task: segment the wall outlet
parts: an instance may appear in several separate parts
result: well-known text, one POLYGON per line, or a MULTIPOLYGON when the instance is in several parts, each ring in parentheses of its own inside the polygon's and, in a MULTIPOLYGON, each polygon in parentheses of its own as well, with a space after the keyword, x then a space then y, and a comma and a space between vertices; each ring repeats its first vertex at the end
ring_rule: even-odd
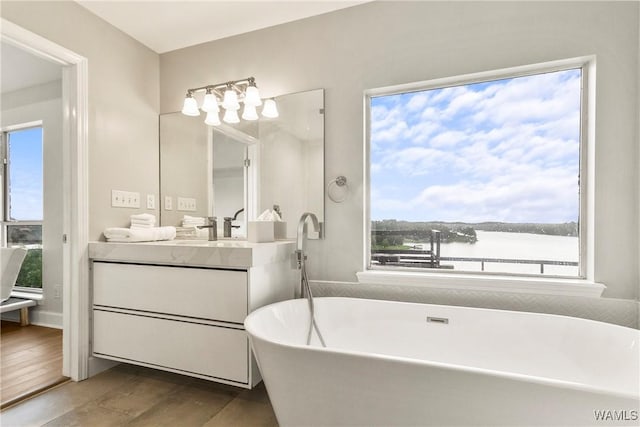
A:
POLYGON ((196 199, 192 198, 188 198, 178 197, 177 200, 177 210, 182 211, 196 211, 196 199))
POLYGON ((111 207, 140 208, 140 193, 136 192, 132 192, 117 190, 111 190, 111 207))
POLYGON ((151 194, 148 194, 147 197, 147 209, 155 209, 155 195, 151 194))
POLYGON ((173 209, 172 202, 172 197, 168 196, 165 196, 164 201, 164 209, 167 210, 171 210, 173 209))

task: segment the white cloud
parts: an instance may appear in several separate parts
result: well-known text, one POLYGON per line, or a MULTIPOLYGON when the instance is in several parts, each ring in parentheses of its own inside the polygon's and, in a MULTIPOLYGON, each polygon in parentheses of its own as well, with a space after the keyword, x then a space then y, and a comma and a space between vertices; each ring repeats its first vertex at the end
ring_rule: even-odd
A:
POLYGON ((400 177, 415 177, 406 181, 405 185, 412 190, 413 197, 402 199, 392 192, 382 192, 372 199, 373 209, 398 210, 398 219, 411 216, 433 215, 424 219, 458 221, 486 221, 490 220, 551 222, 576 220, 578 209, 577 182, 579 146, 578 137, 580 81, 576 74, 571 79, 555 72, 531 77, 484 84, 476 88, 460 86, 418 93, 409 98, 405 107, 396 103, 372 108, 372 158, 375 165, 372 170, 382 181, 400 177))
POLYGON ((429 92, 418 92, 410 98, 410 99, 406 104, 406 108, 410 111, 416 111, 422 109, 426 105, 429 100, 429 92))

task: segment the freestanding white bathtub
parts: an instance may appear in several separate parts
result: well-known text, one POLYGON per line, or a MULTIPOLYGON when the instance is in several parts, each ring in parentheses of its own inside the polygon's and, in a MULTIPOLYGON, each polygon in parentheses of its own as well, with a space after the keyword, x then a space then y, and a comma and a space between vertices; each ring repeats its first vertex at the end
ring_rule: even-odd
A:
POLYGON ((640 390, 640 331, 600 322, 562 316, 484 309, 344 298, 315 298, 316 319, 328 347, 321 348, 315 334, 310 347, 305 345, 309 318, 307 300, 290 300, 264 307, 248 315, 245 325, 279 423, 283 426, 327 426, 350 425, 364 426, 525 425, 638 425, 640 390))

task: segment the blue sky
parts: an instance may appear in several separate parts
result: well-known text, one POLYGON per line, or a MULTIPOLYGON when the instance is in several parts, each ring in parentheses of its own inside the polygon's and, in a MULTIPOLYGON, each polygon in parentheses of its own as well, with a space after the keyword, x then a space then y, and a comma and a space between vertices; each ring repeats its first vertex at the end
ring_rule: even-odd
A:
POLYGON ((580 69, 562 71, 460 86, 371 98, 371 220, 392 219, 415 221, 458 221, 471 222, 492 221, 553 223, 577 221, 579 209, 578 186, 580 118, 580 69))
POLYGON ((11 218, 19 220, 42 220, 43 216, 43 168, 42 145, 42 128, 38 127, 11 132, 9 136, 10 162, 10 169, 11 218))

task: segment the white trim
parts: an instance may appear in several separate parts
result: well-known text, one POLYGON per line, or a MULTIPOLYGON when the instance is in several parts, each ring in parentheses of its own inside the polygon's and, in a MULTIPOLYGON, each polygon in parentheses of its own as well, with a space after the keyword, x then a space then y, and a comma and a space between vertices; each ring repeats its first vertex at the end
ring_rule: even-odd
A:
POLYGON ((596 56, 590 56, 583 66, 583 71, 587 75, 583 76, 582 105, 588 107, 581 112, 582 117, 581 142, 581 162, 585 163, 580 167, 581 175, 580 195, 581 223, 580 235, 582 240, 580 244, 580 260, 582 273, 586 280, 595 281, 595 275, 595 166, 596 162, 595 151, 596 143, 595 139, 596 107, 596 56))
POLYGON ((372 89, 364 90, 363 153, 364 164, 363 173, 363 182, 365 187, 363 205, 363 272, 356 273, 360 282, 380 284, 405 284, 441 288, 532 293, 562 295, 600 296, 606 287, 596 282, 594 270, 595 260, 595 110, 596 55, 586 56, 482 72, 372 89), (564 70, 572 68, 582 68, 583 74, 580 156, 580 268, 580 278, 570 279, 503 275, 456 273, 448 273, 425 271, 406 272, 373 270, 369 268, 371 246, 370 193, 370 104, 373 97, 439 88, 564 70))
POLYGON ((359 282, 369 284, 402 285, 437 289, 500 292, 591 297, 600 297, 606 287, 602 284, 580 279, 539 278, 529 277, 520 277, 497 275, 484 275, 433 273, 379 270, 369 270, 356 273, 359 282))
POLYGON ((63 149, 63 233, 69 237, 63 251, 63 312, 62 316, 63 334, 63 375, 68 376, 77 381, 87 378, 89 350, 89 313, 88 288, 89 266, 87 254, 88 240, 88 126, 88 70, 87 59, 53 42, 1 18, 0 32, 2 40, 40 57, 63 65, 63 149))
POLYGON ((22 123, 13 125, 9 125, 1 129, 0 130, 0 131, 5 132, 13 132, 13 131, 43 126, 43 121, 41 120, 37 120, 35 121, 22 123))
MULTIPOLYGON (((29 310, 29 324, 39 326, 57 329, 63 329, 63 318, 62 313, 46 311, 40 311, 37 306, 29 310)), ((20 316, 17 310, 15 311, 7 312, 2 314, 2 319, 14 322, 19 322, 20 316)))
POLYGON ((33 290, 30 290, 34 288, 14 287, 14 289, 9 296, 18 298, 29 299, 36 301, 40 301, 44 300, 44 296, 41 288, 37 288, 33 290))
POLYGON ((63 314, 58 312, 44 311, 40 310, 36 307, 29 312, 30 320, 30 324, 46 327, 58 329, 63 329, 63 314))

